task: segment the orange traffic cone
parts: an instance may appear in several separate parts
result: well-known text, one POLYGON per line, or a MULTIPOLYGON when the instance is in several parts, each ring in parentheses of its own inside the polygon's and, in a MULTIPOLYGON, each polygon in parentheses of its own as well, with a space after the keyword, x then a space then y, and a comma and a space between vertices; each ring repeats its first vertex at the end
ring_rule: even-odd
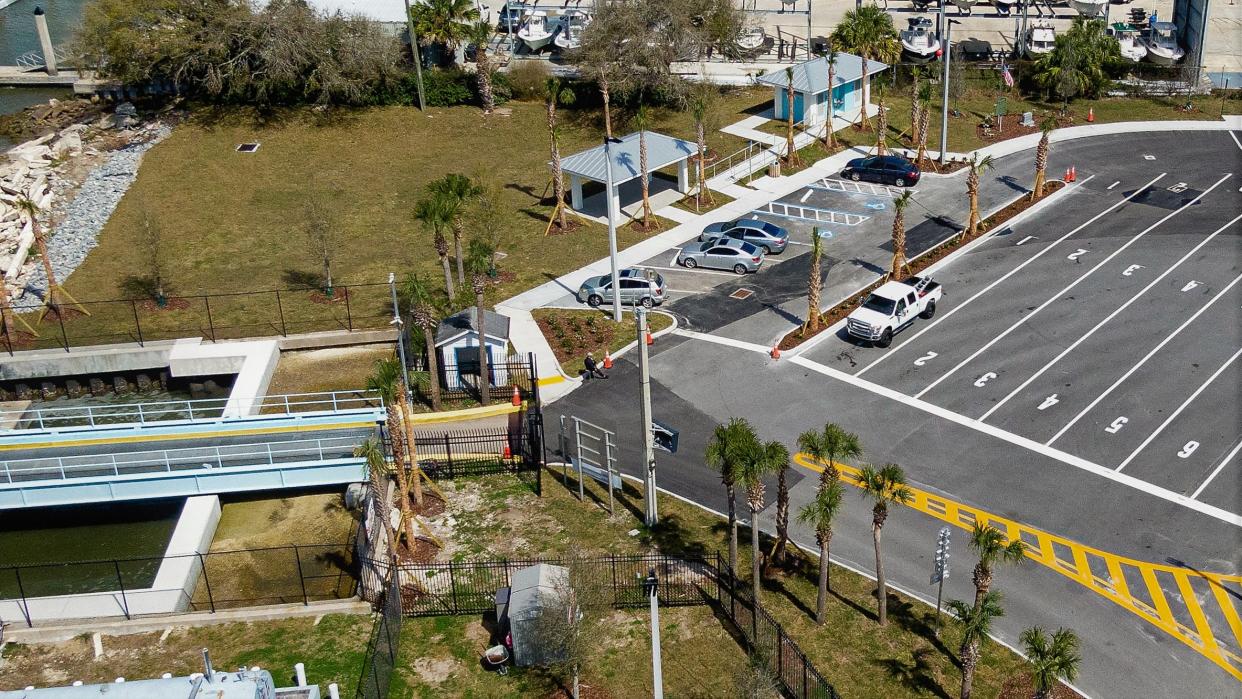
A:
POLYGON ((1076 167, 1071 165, 1070 170, 1070 182, 1076 182, 1076 167))
POLYGON ((1072 181, 1070 173, 1070 168, 1069 170, 1068 166, 1063 177, 1063 181, 1067 183, 1072 181))
POLYGON ((512 397, 511 402, 513 406, 520 406, 522 402, 520 393, 518 387, 514 384, 512 397))
POLYGON ((1090 123, 1094 122, 1094 117, 1093 108, 1092 106, 1089 110, 1087 117, 1087 122, 1090 123))
POLYGON ((654 338, 652 333, 649 330, 646 334, 646 343, 649 347, 654 344, 654 338))
POLYGON ((512 453, 511 448, 507 443, 503 448, 503 458, 508 459, 512 458, 512 453))
POLYGON ((613 366, 613 362, 609 350, 606 350, 605 356, 603 362, 603 369, 611 369, 613 366))
POLYGON ((772 359, 780 359, 780 351, 778 345, 774 344, 769 354, 772 359))

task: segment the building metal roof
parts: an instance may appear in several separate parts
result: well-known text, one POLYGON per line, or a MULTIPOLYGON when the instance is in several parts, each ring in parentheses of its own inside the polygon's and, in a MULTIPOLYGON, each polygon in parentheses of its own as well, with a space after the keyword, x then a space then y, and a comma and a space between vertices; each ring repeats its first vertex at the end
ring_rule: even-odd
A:
MULTIPOLYGON (((441 347, 469 333, 477 333, 477 327, 475 323, 476 307, 471 306, 442 320, 437 328, 435 336, 435 347, 441 347)), ((485 332, 488 339, 500 343, 508 342, 510 323, 508 317, 492 311, 484 309, 485 332)))
MULTIPOLYGON (((649 131, 645 134, 649 173, 688 158, 698 152, 696 143, 649 131)), ((617 185, 638 177, 640 166, 640 132, 634 132, 619 139, 620 143, 609 144, 612 167, 613 184, 617 185)), ((562 168, 565 172, 598 182, 606 182, 607 173, 605 166, 604 148, 602 145, 562 158, 562 168)))
MULTIPOLYGON (((828 69, 826 57, 819 57, 793 67, 793 87, 795 91, 812 94, 812 95, 827 91, 827 75, 828 69)), ((834 76, 836 83, 834 87, 860 80, 862 73, 862 61, 859 56, 838 51, 834 76)), ((759 83, 782 88, 787 87, 788 79, 785 70, 777 70, 763 75, 758 78, 759 83)), ((868 60, 867 65, 868 75, 873 75, 889 68, 887 64, 874 60, 868 60)))

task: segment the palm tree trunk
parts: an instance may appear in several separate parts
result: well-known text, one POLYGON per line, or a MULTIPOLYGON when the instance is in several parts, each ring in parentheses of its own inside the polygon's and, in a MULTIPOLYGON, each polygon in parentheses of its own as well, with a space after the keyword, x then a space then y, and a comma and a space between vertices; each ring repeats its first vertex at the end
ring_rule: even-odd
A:
POLYGON ((734 484, 726 484, 727 497, 728 501, 728 520, 730 532, 729 553, 729 558, 730 570, 735 577, 738 572, 737 560, 738 554, 738 524, 736 514, 736 494, 734 484))
POLYGON ((870 93, 868 72, 868 63, 866 54, 864 51, 860 56, 862 76, 862 102, 860 112, 860 125, 864 131, 870 127, 870 120, 867 111, 870 93))
POLYGON ((649 229, 652 224, 651 218, 653 214, 650 203, 649 194, 648 154, 645 134, 645 130, 640 131, 640 177, 642 200, 642 216, 644 229, 649 229))
POLYGON ((453 224, 454 251, 455 255, 458 283, 464 286, 466 282, 464 270, 464 260, 462 242, 463 224, 459 219, 455 218, 453 224))
POLYGON ((833 126, 835 118, 835 107, 833 99, 833 86, 835 82, 835 67, 830 61, 829 65, 828 76, 827 112, 826 133, 825 141, 828 149, 834 148, 836 144, 833 126))
POLYGON ((602 96, 605 126, 605 138, 612 139, 610 104, 610 84, 602 69, 601 69, 599 84, 602 96))
POLYGON ((48 306, 60 314, 59 286, 56 281, 48 252, 46 241, 39 224, 33 215, 30 218, 32 226, 32 233, 40 254, 41 263, 45 273, 47 288, 45 301, 48 306))
POLYGON ((477 326, 479 341, 479 377, 478 382, 480 394, 480 404, 486 407, 490 402, 490 377, 488 361, 488 346, 485 339, 485 314, 483 306, 483 293, 477 292, 476 297, 477 326))
POLYGON ((976 643, 964 643, 960 650, 962 665, 962 682, 960 695, 960 699, 971 699, 973 687, 973 679, 975 670, 977 663, 978 648, 976 643))
POLYGON ((495 106, 489 58, 486 45, 480 45, 476 54, 476 61, 481 100, 484 114, 489 114, 494 110, 495 106))
POLYGON ((787 111, 787 131, 786 156, 786 163, 792 166, 796 161, 797 156, 794 146, 794 93, 792 85, 792 81, 789 81, 786 91, 787 111))
POLYGON ((778 485, 776 521, 777 536, 768 557, 766 564, 769 574, 773 566, 783 566, 785 562, 788 538, 789 508, 789 494, 786 477, 786 469, 782 468, 778 473, 778 485))
POLYGON ((751 507, 751 518, 752 572, 752 587, 753 597, 756 605, 759 605, 760 595, 760 552, 760 542, 758 516, 759 512, 756 508, 751 507))
POLYGON ((972 188, 969 193, 970 209, 969 220, 967 230, 967 235, 972 237, 976 233, 979 221, 978 195, 977 188, 972 188))
POLYGON ((704 123, 699 119, 696 123, 696 137, 698 153, 697 173, 698 185, 696 195, 696 201, 700 206, 705 196, 708 202, 713 201, 706 185, 705 166, 706 143, 704 123))
POLYGON ((819 538, 819 553, 820 557, 819 564, 818 588, 816 604, 816 623, 820 625, 824 624, 826 620, 826 599, 829 586, 829 570, 830 566, 829 551, 831 532, 826 535, 821 534, 819 538))
MULTIPOLYGON (((812 254, 811 265, 808 282, 808 306, 807 327, 809 331, 815 331, 819 329, 820 323, 820 306, 822 287, 821 250, 816 239, 812 254)), ((818 231, 813 229, 812 234, 818 237, 818 231)))
POLYGON ((435 325, 428 325, 423 327, 424 338, 427 345, 427 362, 429 377, 429 389, 432 406, 432 410, 438 412, 441 408, 441 393, 437 351, 434 345, 435 325))
POLYGON ((882 525, 873 524, 873 541, 875 552, 878 601, 878 622, 880 626, 885 626, 887 622, 886 605, 886 582, 882 563, 881 548, 881 537, 882 525))
POLYGON ((447 295, 450 302, 452 302, 454 298, 454 290, 453 277, 447 255, 441 255, 440 259, 444 275, 447 295))
POLYGON ((974 608, 978 609, 982 606, 983 600, 990 588, 991 576, 990 570, 980 561, 975 567, 973 571, 972 580, 975 584, 976 590, 974 601, 974 608))
POLYGON ((388 411, 389 417, 388 421, 390 437, 393 445, 394 465, 394 473, 397 484, 397 503, 408 547, 412 551, 414 546, 415 536, 411 509, 409 501, 409 487, 406 475, 406 461, 408 457, 408 453, 405 448, 404 432, 399 427, 400 416, 396 414, 397 406, 390 406, 388 411))
POLYGON ((557 220, 562 232, 567 231, 567 222, 564 201, 564 187, 561 161, 556 134, 556 120, 555 103, 549 99, 547 106, 547 117, 550 136, 550 151, 552 164, 553 184, 556 201, 557 220))
POLYGON ((402 420, 405 432, 405 441, 411 475, 413 479, 412 489, 415 503, 421 507, 424 501, 421 480, 420 469, 418 464, 415 438, 412 419, 412 407, 409 401, 408 388, 403 382, 400 387, 399 405, 402 416, 402 420))
POLYGON ((905 248, 906 238, 906 234, 904 226, 904 214, 902 210, 898 209, 895 216, 893 234, 893 243, 894 251, 892 263, 891 278, 896 281, 900 281, 903 275, 903 271, 906 266, 905 248))

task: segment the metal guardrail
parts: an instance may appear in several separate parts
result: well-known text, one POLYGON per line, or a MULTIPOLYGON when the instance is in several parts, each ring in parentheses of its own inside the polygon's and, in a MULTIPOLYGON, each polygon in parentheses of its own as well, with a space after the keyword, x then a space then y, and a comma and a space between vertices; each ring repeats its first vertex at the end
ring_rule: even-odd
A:
POLYGON ((356 437, 325 438, 225 446, 199 447, 113 454, 98 454, 74 457, 52 457, 1 462, 3 482, 9 484, 56 480, 64 481, 77 478, 114 477, 183 471, 218 469, 354 458, 354 451, 360 440, 356 437))
MULTIPOLYGON (((0 411, 0 423, 13 422, 15 430, 104 425, 147 424, 175 420, 194 422, 220 420, 230 401, 226 398, 162 401, 115 405, 40 408, 0 411)), ((266 396, 256 401, 243 401, 236 404, 241 410, 258 415, 288 415, 311 412, 337 412, 343 410, 368 408, 383 409, 385 403, 377 391, 337 391, 266 396)))

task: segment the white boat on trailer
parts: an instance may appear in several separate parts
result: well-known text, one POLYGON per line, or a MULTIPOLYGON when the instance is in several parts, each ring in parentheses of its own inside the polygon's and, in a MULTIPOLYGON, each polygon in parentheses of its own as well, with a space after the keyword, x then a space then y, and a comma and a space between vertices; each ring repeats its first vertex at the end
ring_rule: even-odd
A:
POLYGON ((1104 17, 1110 0, 1068 0, 1068 5, 1082 16, 1090 18, 1104 17))
POLYGON ((1031 54, 1037 56, 1049 53, 1054 49, 1056 36, 1055 30, 1050 24, 1043 23, 1033 25, 1028 29, 1028 33, 1025 39, 1026 51, 1031 54))
POLYGON ((530 52, 537 52, 552 42, 555 26, 550 23, 547 13, 539 9, 528 13, 524 17, 522 23, 517 32, 518 39, 525 45, 530 52))
POLYGON ((953 4, 957 6, 960 15, 962 13, 970 14, 974 5, 977 4, 977 0, 952 0, 953 4))
POLYGON ((914 63, 925 63, 938 57, 941 51, 941 43, 934 30, 932 19, 922 16, 908 18, 908 28, 900 32, 900 40, 903 54, 914 63))
POLYGON ((1149 31, 1140 39, 1140 44, 1147 50, 1146 59, 1150 62, 1160 65, 1173 65, 1181 61, 1185 57, 1185 52, 1177 43, 1177 26, 1170 22, 1152 22, 1149 31))
POLYGON ((1115 38, 1119 43, 1121 55, 1130 62, 1139 62, 1146 56, 1147 50, 1140 41, 1140 31, 1131 24, 1120 22, 1112 23, 1108 33, 1115 38))
POLYGON ((1000 16, 1007 17, 1011 15, 1013 11, 1019 7, 1019 0, 991 0, 991 2, 1000 16))
POLYGON ((591 15, 581 10, 570 9, 559 17, 559 28, 552 43, 560 50, 571 50, 580 47, 583 32, 590 23, 592 19, 591 15))

